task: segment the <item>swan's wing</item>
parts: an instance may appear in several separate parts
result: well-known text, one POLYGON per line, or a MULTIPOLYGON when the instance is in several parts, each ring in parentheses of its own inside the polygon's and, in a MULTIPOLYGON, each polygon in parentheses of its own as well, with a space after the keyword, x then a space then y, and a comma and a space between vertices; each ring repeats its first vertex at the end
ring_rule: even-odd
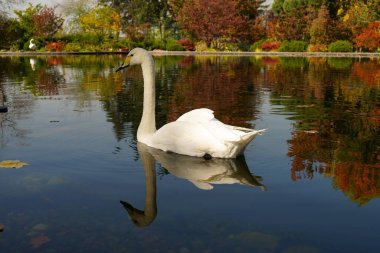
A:
POLYGON ((169 151, 181 154, 196 156, 202 156, 206 153, 211 154, 217 152, 222 152, 225 148, 225 144, 208 131, 201 123, 191 122, 174 121, 163 126, 154 133, 150 139, 148 145, 165 151, 169 151))
POLYGON ((240 141, 240 131, 234 131, 232 126, 227 125, 221 122, 214 117, 214 113, 212 110, 205 108, 200 109, 195 109, 184 114, 177 119, 177 121, 182 122, 186 122, 199 123, 203 125, 204 129, 221 141, 240 141))
POLYGON ((211 120, 214 119, 214 113, 212 110, 205 108, 201 108, 199 109, 195 109, 184 114, 177 119, 177 121, 188 122, 206 122, 211 120))

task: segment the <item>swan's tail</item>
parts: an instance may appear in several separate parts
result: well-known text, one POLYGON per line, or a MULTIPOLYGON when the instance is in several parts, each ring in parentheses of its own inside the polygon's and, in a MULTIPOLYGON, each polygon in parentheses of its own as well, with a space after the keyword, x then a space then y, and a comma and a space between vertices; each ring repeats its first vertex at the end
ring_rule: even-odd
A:
POLYGON ((266 131, 267 129, 256 130, 245 128, 240 127, 236 127, 236 130, 242 131, 245 133, 241 136, 241 140, 239 143, 239 147, 238 154, 243 154, 244 151, 248 144, 258 135, 260 135, 266 131))

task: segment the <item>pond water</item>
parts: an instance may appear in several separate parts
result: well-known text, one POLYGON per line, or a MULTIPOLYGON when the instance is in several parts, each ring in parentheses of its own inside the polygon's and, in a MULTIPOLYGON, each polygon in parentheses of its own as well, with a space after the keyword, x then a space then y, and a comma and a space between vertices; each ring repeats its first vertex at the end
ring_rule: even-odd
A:
POLYGON ((215 116, 225 123, 258 129, 267 128, 266 133, 258 137, 247 147, 244 157, 233 160, 191 158, 150 149, 136 142, 136 133, 142 110, 142 78, 140 67, 132 67, 121 73, 113 72, 123 60, 123 56, 70 56, 0 57, 0 105, 8 106, 8 113, 0 113, 0 161, 17 160, 28 164, 19 168, 0 168, 0 231, 0 252, 272 252, 290 253, 295 252, 379 252, 380 238, 380 59, 350 58, 286 58, 215 56, 155 56, 156 67, 157 125, 164 125, 190 109, 207 107, 215 111, 215 116))

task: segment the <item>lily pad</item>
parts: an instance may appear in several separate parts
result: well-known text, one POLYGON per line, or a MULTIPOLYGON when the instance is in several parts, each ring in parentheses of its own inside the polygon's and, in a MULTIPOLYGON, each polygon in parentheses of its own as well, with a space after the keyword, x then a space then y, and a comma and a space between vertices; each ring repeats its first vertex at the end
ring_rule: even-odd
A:
POLYGON ((5 160, 0 162, 0 168, 15 168, 17 169, 22 167, 29 164, 27 164, 27 163, 19 161, 20 160, 5 160))

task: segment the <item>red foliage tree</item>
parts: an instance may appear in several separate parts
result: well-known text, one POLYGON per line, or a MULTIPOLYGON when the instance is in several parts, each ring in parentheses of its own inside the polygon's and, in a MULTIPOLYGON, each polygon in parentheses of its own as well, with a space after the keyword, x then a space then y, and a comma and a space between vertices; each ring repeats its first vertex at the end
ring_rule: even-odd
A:
POLYGON ((33 16, 33 20, 36 30, 37 35, 40 36, 45 36, 49 38, 50 38, 61 29, 64 21, 63 18, 55 13, 55 8, 49 7, 45 6, 36 13, 33 16))
POLYGON ((371 51, 374 51, 380 48, 380 21, 376 21, 370 23, 367 28, 366 28, 359 34, 355 36, 354 41, 356 46, 360 48, 360 50, 363 48, 367 49, 371 51))
POLYGON ((212 41, 219 38, 227 38, 235 41, 242 37, 247 36, 247 23, 243 16, 239 15, 237 7, 237 1, 223 0, 191 0, 184 2, 182 7, 178 13, 177 18, 177 22, 181 25, 183 29, 197 38, 206 42, 207 46, 210 46, 212 41))

